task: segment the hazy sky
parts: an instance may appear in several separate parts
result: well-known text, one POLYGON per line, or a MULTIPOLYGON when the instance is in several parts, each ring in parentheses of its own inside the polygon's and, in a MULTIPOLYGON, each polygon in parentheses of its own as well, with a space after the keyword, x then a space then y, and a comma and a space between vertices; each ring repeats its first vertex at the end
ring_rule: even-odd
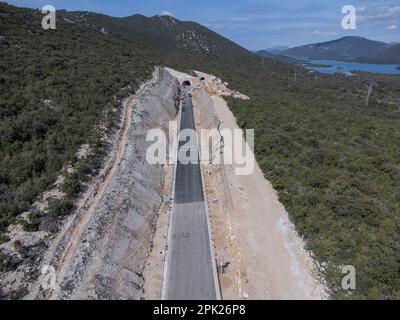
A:
POLYGON ((261 0, 113 0, 9 0, 8 3, 16 5, 37 8, 47 5, 53 5, 58 9, 93 11, 120 17, 139 13, 148 16, 159 14, 169 14, 181 20, 189 20, 198 22, 223 35, 249 49, 262 49, 277 46, 293 46, 330 40, 349 35, 357 35, 388 42, 400 42, 400 0, 381 0, 377 1, 363 0, 352 1, 331 0, 327 1, 307 0, 281 0, 277 1, 261 0), (357 9, 357 30, 343 30, 341 26, 342 15, 341 10, 345 4, 354 5, 357 9))

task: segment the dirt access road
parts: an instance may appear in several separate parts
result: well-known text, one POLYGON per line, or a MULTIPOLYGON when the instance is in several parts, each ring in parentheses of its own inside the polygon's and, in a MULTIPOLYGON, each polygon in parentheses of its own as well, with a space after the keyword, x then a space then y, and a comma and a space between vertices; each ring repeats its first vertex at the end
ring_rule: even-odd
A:
MULTIPOLYGON (((200 163, 183 163, 178 160, 175 177, 173 203, 169 225, 168 244, 168 253, 164 268, 163 299, 172 300, 216 300, 219 296, 219 288, 212 248, 212 243, 210 239, 208 213, 206 206, 203 184, 201 167, 200 163)), ((189 95, 190 87, 184 85, 183 90, 184 99, 181 105, 180 130, 196 130, 195 121, 193 111, 192 99, 189 95)), ((179 141, 178 154, 184 153, 188 150, 199 160, 199 147, 196 140, 192 139, 188 141, 179 141)))

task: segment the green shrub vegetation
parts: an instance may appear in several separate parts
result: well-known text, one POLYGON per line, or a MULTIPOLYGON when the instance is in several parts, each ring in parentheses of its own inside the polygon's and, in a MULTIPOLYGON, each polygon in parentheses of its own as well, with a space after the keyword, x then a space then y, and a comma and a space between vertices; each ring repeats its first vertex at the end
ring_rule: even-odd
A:
POLYGON ((399 135, 400 115, 396 107, 378 102, 399 94, 390 83, 400 84, 400 77, 389 77, 376 80, 379 84, 369 105, 365 106, 366 79, 342 79, 341 87, 335 88, 337 77, 323 76, 318 84, 313 85, 311 79, 303 78, 300 84, 292 84, 284 96, 281 92, 253 88, 251 94, 254 98, 248 102, 228 98, 229 105, 242 128, 255 128, 255 152, 259 165, 277 190, 298 231, 306 240, 308 248, 312 250, 320 262, 327 262, 327 278, 335 298, 373 299, 398 298, 400 286, 400 236, 399 208, 400 202, 400 154, 399 135), (342 275, 339 269, 340 265, 354 265, 357 273, 357 291, 350 293, 340 289, 342 275))
POLYGON ((73 207, 73 203, 71 200, 67 199, 54 199, 49 203, 48 208, 48 214, 53 217, 61 217, 67 215, 72 211, 73 207))
MULTIPOLYGON (((46 31, 41 28, 41 14, 38 10, 18 9, 1 3, 1 36, 4 37, 0 44, 0 214, 0 231, 5 229, 10 223, 15 223, 18 214, 28 209, 36 197, 53 183, 61 168, 68 162, 74 162, 74 156, 79 146, 88 142, 97 147, 96 152, 87 161, 88 168, 79 167, 79 173, 89 174, 94 172, 101 164, 103 146, 99 141, 99 134, 93 129, 106 112, 110 128, 115 117, 112 107, 119 108, 120 90, 129 85, 136 87, 140 80, 148 76, 148 72, 153 66, 149 61, 136 59, 140 56, 146 56, 142 49, 126 45, 121 40, 108 38, 95 30, 78 26, 59 19, 57 31, 46 31)), ((69 175, 62 187, 68 198, 75 196, 80 189, 77 175, 69 175)))
POLYGON ((66 176, 62 185, 61 190, 66 194, 68 198, 72 198, 79 194, 81 190, 81 186, 79 174, 74 172, 75 173, 71 173, 66 176))

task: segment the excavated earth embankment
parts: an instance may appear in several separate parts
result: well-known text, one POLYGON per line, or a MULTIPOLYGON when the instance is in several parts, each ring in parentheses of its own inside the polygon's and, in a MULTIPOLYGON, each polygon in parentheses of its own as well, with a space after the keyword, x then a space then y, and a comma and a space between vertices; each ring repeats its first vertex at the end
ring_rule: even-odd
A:
POLYGON ((146 160, 146 151, 151 142, 146 142, 146 135, 150 129, 161 128, 167 131, 169 121, 174 119, 177 115, 179 99, 179 82, 165 69, 157 67, 152 78, 137 93, 126 100, 127 118, 108 167, 106 167, 82 207, 66 224, 48 251, 43 264, 55 269, 55 284, 49 289, 42 284, 47 282, 43 277, 49 274, 39 277, 36 290, 31 293, 31 298, 70 299, 139 299, 143 297, 143 270, 146 259, 151 249, 156 220, 163 197, 162 193, 165 171, 162 165, 149 164, 146 160))

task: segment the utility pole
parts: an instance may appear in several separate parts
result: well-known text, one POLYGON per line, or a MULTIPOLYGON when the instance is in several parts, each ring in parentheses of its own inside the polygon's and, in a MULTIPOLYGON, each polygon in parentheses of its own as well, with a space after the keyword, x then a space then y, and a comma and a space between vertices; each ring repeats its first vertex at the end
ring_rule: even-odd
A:
POLYGON ((294 81, 295 83, 297 80, 297 68, 295 68, 294 81))

